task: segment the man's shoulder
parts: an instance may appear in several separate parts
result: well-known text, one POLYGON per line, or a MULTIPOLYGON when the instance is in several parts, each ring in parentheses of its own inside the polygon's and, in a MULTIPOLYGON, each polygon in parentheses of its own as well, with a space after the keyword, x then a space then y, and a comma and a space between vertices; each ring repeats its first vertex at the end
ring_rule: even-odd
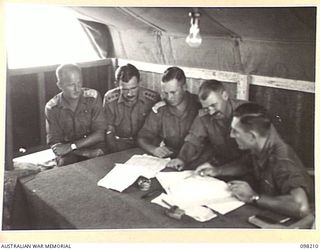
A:
POLYGON ((120 91, 119 87, 112 89, 106 92, 106 94, 104 96, 104 102, 106 103, 110 103, 115 101, 119 99, 120 95, 120 91))
POLYGON ((49 111, 50 110, 51 110, 59 105, 61 96, 61 93, 60 93, 56 95, 52 98, 46 103, 45 110, 49 111))
POLYGON ((158 92, 148 89, 149 88, 140 87, 141 95, 143 98, 147 100, 152 102, 156 102, 160 100, 160 94, 158 92))
POLYGON ((88 88, 83 88, 83 97, 86 98, 94 98, 94 99, 98 98, 99 94, 99 92, 97 90, 88 88))
POLYGON ((161 112, 163 112, 166 107, 166 105, 167 105, 165 101, 164 102, 163 100, 158 102, 152 107, 152 111, 157 114, 161 112))

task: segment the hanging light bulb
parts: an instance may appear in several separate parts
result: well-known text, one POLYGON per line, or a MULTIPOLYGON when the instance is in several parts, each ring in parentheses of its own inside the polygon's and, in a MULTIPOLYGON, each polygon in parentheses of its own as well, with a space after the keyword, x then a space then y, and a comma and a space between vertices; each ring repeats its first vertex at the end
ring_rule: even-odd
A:
POLYGON ((191 23, 190 21, 191 26, 190 29, 189 34, 186 39, 186 43, 191 47, 198 47, 201 45, 202 41, 202 39, 200 35, 199 22, 200 13, 198 12, 190 12, 189 15, 191 18, 191 23))

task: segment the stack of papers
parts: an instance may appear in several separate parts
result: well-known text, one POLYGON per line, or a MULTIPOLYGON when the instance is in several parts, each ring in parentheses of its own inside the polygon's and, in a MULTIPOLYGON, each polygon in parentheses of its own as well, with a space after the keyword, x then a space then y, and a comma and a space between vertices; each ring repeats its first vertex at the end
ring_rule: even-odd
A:
POLYGON ((98 182, 98 186, 101 186, 106 188, 115 190, 121 192, 131 185, 136 181, 139 176, 143 176, 147 178, 152 178, 163 169, 170 160, 171 159, 164 159, 148 155, 133 155, 127 162, 123 164, 115 164, 115 167, 104 177, 98 182))
MULTIPOLYGON (((216 178, 210 177, 201 177, 198 175, 194 174, 194 171, 184 171, 182 172, 164 172, 158 173, 156 177, 162 186, 166 190, 167 196, 164 198, 170 200, 171 204, 176 205, 190 213, 192 209, 199 211, 199 207, 203 207, 210 208, 222 214, 227 213, 245 204, 234 197, 228 187, 227 183, 216 178)), ((163 206, 161 199, 156 198, 152 202, 156 203, 163 206)), ((204 214, 206 213, 203 209, 204 214)))

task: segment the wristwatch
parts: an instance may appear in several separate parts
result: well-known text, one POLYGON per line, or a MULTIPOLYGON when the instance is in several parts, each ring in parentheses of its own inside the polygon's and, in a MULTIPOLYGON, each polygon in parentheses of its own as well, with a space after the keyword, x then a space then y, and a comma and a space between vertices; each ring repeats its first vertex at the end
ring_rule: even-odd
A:
POLYGON ((75 143, 73 143, 69 146, 71 147, 72 151, 77 149, 77 147, 75 143))
POLYGON ((260 198, 260 196, 258 195, 254 195, 250 198, 250 202, 254 204, 258 203, 257 202, 260 198))

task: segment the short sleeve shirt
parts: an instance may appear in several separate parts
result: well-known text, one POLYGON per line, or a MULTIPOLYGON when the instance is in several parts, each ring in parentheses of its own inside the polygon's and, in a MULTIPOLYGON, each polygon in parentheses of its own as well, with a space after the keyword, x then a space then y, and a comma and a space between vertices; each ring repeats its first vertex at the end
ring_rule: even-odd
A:
POLYGON ((172 107, 168 105, 165 105, 157 109, 152 111, 147 118, 143 127, 139 132, 138 137, 146 137, 150 139, 154 139, 156 138, 159 143, 162 141, 166 144, 165 145, 177 153, 180 149, 193 121, 197 114, 200 107, 197 96, 186 91, 187 104, 186 108, 182 115, 179 116, 175 111, 175 107, 172 107))
POLYGON ((221 165, 235 159, 241 155, 241 151, 239 150, 235 140, 230 137, 231 119, 232 121, 233 111, 241 104, 245 102, 241 100, 229 100, 229 112, 228 116, 224 117, 217 117, 213 115, 206 114, 202 115, 200 111, 192 125, 188 134, 185 139, 185 143, 179 154, 178 158, 182 159, 185 163, 189 163, 196 153, 197 151, 202 150, 206 147, 209 147, 212 152, 213 156, 215 160, 215 164, 221 165))
POLYGON ((274 196, 275 195, 282 195, 289 194, 290 190, 300 187, 304 189, 309 196, 312 197, 313 193, 311 185, 311 179, 302 163, 292 148, 281 139, 276 130, 272 127, 268 138, 262 151, 259 155, 252 155, 253 171, 257 186, 256 188, 258 192, 274 196))
POLYGON ((108 91, 105 95, 103 103, 104 111, 106 117, 106 121, 108 126, 112 126, 115 130, 115 134, 120 137, 125 138, 135 138, 138 132, 141 128, 153 105, 160 100, 160 96, 157 92, 141 87, 139 89, 138 99, 134 105, 130 105, 125 102, 120 93, 120 89, 118 88, 108 91))
POLYGON ((46 105, 45 109, 46 121, 47 143, 50 145, 60 142, 68 142, 83 138, 94 132, 99 130, 104 131, 106 128, 106 123, 102 108, 102 100, 100 94, 94 89, 83 88, 81 97, 80 98, 75 112, 68 108, 66 101, 61 93, 52 98, 46 105))

